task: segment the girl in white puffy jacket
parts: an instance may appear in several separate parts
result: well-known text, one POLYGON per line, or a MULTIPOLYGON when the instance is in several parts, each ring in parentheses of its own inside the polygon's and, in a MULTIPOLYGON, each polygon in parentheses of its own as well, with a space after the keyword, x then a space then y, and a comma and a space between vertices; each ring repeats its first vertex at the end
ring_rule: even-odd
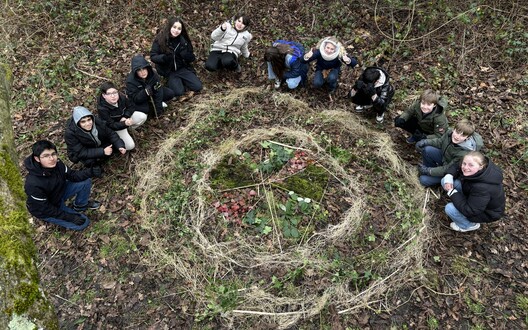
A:
POLYGON ((251 34, 247 29, 250 23, 250 19, 244 14, 238 14, 229 22, 224 22, 212 32, 211 37, 214 42, 207 60, 205 66, 208 71, 216 71, 223 68, 234 71, 240 72, 241 68, 238 60, 238 56, 242 55, 247 58, 250 56, 248 45, 252 38, 251 34))

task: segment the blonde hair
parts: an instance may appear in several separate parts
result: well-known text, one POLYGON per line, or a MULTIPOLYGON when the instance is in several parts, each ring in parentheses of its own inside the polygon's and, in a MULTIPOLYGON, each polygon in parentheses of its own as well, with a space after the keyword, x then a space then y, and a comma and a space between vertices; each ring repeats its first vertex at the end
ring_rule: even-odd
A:
POLYGON ((478 164, 484 168, 488 165, 488 162, 486 158, 481 152, 477 151, 472 151, 470 152, 464 156, 464 158, 468 157, 472 157, 478 164))

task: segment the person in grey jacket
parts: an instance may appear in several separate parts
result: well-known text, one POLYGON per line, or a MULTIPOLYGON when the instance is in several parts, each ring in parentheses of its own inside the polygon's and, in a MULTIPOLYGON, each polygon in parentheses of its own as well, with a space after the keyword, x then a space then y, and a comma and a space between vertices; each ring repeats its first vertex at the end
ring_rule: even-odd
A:
POLYGON ((241 55, 248 59, 250 55, 248 45, 252 38, 251 34, 247 29, 250 24, 250 20, 244 13, 239 13, 230 21, 224 22, 212 32, 211 37, 214 41, 208 58, 205 64, 205 68, 209 71, 213 72, 224 68, 225 69, 240 72, 241 68, 238 58, 241 55))

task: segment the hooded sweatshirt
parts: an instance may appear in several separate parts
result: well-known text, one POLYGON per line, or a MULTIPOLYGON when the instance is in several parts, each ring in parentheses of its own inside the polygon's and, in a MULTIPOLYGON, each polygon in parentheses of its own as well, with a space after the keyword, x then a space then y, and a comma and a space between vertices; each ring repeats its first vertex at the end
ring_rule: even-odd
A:
POLYGON ((247 58, 251 55, 248 49, 248 45, 252 38, 251 33, 247 31, 247 27, 241 31, 237 31, 231 22, 227 22, 227 26, 226 31, 222 30, 221 25, 212 32, 211 37, 214 42, 211 48, 211 51, 229 52, 235 54, 237 57, 241 54, 247 58))
POLYGON ((60 209, 61 205, 61 200, 66 187, 66 181, 78 182, 83 181, 91 177, 91 173, 90 169, 78 171, 68 168, 59 158, 55 167, 50 169, 42 167, 40 163, 36 161, 31 154, 24 161, 24 165, 28 172, 25 181, 25 190, 27 197, 26 205, 29 211, 33 216, 42 219, 51 218, 64 219, 66 213, 60 209))
POLYGON ((142 55, 135 55, 131 61, 131 71, 127 77, 126 82, 126 86, 127 94, 136 106, 136 110, 149 114, 149 110, 152 106, 151 102, 156 106, 156 110, 160 113, 163 112, 162 104, 163 96, 162 88, 154 89, 155 86, 160 86, 160 80, 158 75, 152 68, 152 67, 142 55), (148 74, 146 79, 142 79, 137 76, 137 71, 144 68, 147 68, 148 74), (148 86, 152 87, 153 95, 149 96, 146 92, 146 87, 148 86))
POLYGON ((464 176, 462 172, 459 163, 449 169, 450 174, 461 180, 462 186, 462 192, 456 192, 450 196, 452 202, 457 209, 472 222, 479 223, 485 223, 495 221, 499 219, 504 215, 505 209, 505 195, 503 185, 503 177, 502 170, 487 158, 488 165, 485 168, 471 176, 464 176))
POLYGON ((69 159, 74 163, 81 161, 88 166, 92 165, 99 159, 107 157, 104 153, 104 148, 112 144, 115 150, 125 147, 124 143, 115 132, 107 126, 105 122, 94 116, 87 108, 80 106, 74 107, 72 118, 67 121, 65 135, 65 139, 67 146, 67 151, 69 159), (79 126, 79 121, 83 118, 88 116, 92 117, 93 125, 91 131, 86 131, 79 126))

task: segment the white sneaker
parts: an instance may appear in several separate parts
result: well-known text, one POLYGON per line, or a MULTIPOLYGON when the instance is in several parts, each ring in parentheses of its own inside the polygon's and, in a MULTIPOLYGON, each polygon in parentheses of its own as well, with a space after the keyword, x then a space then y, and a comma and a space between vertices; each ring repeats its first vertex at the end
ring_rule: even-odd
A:
POLYGON ((380 124, 383 123, 384 119, 384 113, 380 114, 382 115, 377 115, 376 118, 376 122, 380 124))
POLYGON ((355 112, 358 113, 362 113, 364 111, 365 107, 360 105, 359 105, 355 107, 355 112))
POLYGON ((162 102, 162 106, 163 108, 167 108, 169 106, 164 102, 162 102))
POLYGON ((465 232, 472 231, 476 230, 480 228, 480 223, 476 223, 476 224, 465 229, 460 228, 455 222, 451 222, 450 224, 450 228, 455 231, 461 232, 465 232))
POLYGON ((281 84, 281 80, 279 79, 275 79, 274 88, 276 89, 280 88, 281 84))

